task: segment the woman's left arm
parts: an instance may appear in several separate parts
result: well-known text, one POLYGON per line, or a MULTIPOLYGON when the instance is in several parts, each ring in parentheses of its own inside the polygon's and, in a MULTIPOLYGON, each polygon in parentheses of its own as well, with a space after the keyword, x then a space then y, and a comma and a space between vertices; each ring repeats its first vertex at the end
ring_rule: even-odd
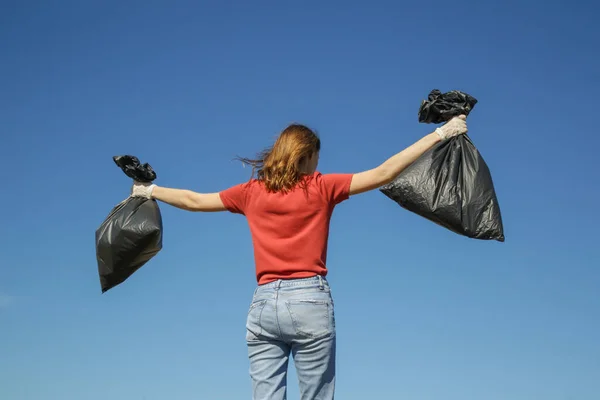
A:
POLYGON ((219 193, 198 193, 190 190, 161 187, 154 184, 147 184, 138 182, 134 182, 131 195, 134 197, 144 197, 150 199, 155 199, 170 205, 184 210, 196 212, 210 212, 227 211, 222 201, 219 193))

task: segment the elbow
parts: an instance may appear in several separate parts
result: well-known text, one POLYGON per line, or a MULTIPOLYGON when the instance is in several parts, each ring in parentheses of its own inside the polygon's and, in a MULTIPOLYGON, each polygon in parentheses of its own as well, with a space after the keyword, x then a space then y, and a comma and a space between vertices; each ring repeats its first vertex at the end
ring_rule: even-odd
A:
POLYGON ((396 175, 394 175, 394 171, 393 171, 389 168, 382 166, 378 172, 377 177, 378 182, 378 186, 382 186, 387 184, 391 182, 395 179, 396 175))
POLYGON ((191 191, 186 191, 186 192, 183 199, 182 205, 185 210, 190 211, 200 211, 202 208, 202 202, 199 196, 195 193, 191 191))

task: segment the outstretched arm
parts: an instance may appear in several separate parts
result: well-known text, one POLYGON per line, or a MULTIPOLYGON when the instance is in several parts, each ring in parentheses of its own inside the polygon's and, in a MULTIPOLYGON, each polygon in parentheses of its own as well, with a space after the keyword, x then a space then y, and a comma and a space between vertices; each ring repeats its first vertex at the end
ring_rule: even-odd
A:
POLYGON ((153 198, 171 205, 175 207, 190 211, 201 212, 208 212, 227 211, 218 193, 199 193, 189 190, 167 188, 158 186, 153 189, 153 198))
POLYGON ((350 195, 354 195, 366 192, 380 187, 392 181, 406 168, 419 158, 423 154, 432 147, 439 142, 467 132, 466 119, 465 115, 453 119, 432 133, 425 136, 410 146, 393 156, 377 167, 353 175, 350 187, 350 195))
POLYGON ((198 212, 208 212, 227 211, 220 197, 219 193, 199 193, 189 190, 169 188, 137 182, 135 182, 132 191, 132 196, 139 197, 152 198, 161 201, 170 205, 184 210, 198 212))

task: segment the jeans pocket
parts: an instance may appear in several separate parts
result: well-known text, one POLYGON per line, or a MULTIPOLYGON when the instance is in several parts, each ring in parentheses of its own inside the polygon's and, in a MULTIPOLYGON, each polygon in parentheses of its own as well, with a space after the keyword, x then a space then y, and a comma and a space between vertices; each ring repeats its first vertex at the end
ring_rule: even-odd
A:
POLYGON ((261 321, 261 317, 262 311, 266 303, 266 299, 264 300, 258 300, 253 302, 250 306, 248 313, 246 325, 247 332, 246 335, 246 339, 250 340, 258 338, 262 332, 261 321))
POLYGON ((332 305, 329 301, 321 300, 299 299, 293 299, 286 302, 287 307, 290 315, 295 332, 300 336, 311 338, 320 338, 332 334, 333 329, 332 316, 332 305))

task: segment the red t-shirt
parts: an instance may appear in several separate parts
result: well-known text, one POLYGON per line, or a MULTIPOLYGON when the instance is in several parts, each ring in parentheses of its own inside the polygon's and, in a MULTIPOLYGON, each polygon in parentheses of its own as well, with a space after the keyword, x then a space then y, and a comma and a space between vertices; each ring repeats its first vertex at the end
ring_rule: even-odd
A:
POLYGON ((352 174, 323 174, 316 172, 304 178, 308 181, 307 190, 299 187, 285 194, 267 192, 263 184, 255 179, 232 187, 220 192, 220 198, 228 211, 246 216, 252 236, 257 280, 260 285, 279 279, 305 278, 317 275, 325 276, 327 272, 326 263, 330 220, 335 206, 348 198, 352 174))

